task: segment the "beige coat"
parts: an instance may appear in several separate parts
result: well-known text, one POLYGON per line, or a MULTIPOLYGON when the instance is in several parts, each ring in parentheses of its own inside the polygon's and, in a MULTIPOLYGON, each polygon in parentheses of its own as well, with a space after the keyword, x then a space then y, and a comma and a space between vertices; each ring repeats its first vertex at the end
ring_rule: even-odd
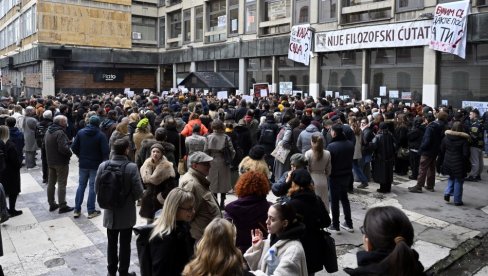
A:
POLYGON ((224 146, 225 147, 229 148, 234 158, 235 152, 231 140, 225 133, 218 133, 214 132, 207 137, 207 142, 205 146, 205 152, 214 158, 211 162, 211 166, 209 175, 207 178, 210 183, 210 190, 214 193, 226 193, 232 189, 231 182, 231 174, 230 167, 226 165, 223 153, 224 146))
POLYGON ((164 155, 158 164, 154 163, 151 158, 146 159, 144 163, 140 169, 140 173, 144 184, 148 184, 157 185, 161 184, 162 182, 171 177, 175 177, 175 172, 172 163, 167 160, 165 156, 164 155))
POLYGON ((142 141, 145 139, 153 139, 154 137, 151 132, 142 132, 138 127, 133 135, 133 141, 136 149, 135 154, 134 156, 138 156, 139 152, 139 151, 141 148, 142 141))
POLYGON ((308 171, 309 171, 313 181, 315 194, 321 198, 325 205, 327 210, 329 210, 328 187, 328 176, 330 175, 332 166, 331 163, 331 156, 330 151, 324 150, 322 159, 316 160, 313 156, 313 152, 310 148, 305 154, 305 157, 308 162, 308 171))

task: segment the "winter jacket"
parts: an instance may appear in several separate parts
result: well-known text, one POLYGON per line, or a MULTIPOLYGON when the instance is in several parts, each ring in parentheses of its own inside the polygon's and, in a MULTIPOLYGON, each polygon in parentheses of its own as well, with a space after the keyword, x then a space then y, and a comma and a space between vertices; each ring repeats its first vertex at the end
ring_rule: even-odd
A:
POLYGON ((440 146, 444 133, 444 123, 440 121, 433 121, 427 125, 421 144, 419 148, 419 154, 424 156, 435 157, 439 154, 440 146))
POLYGON ((236 227, 237 231, 236 236, 236 246, 244 253, 251 245, 251 230, 258 229, 262 231, 265 237, 267 234, 267 230, 266 223, 268 210, 271 203, 266 200, 266 197, 251 195, 247 196, 241 197, 225 206, 225 217, 232 219, 233 223, 236 227))
MULTIPOLYGON (((136 201, 141 198, 143 191, 143 187, 140 179, 141 179, 136 163, 130 162, 126 165, 123 177, 124 181, 122 191, 127 194, 127 199, 122 207, 112 210, 104 209, 103 216, 103 225, 105 228, 114 230, 129 229, 135 225, 136 221, 136 201)), ((110 162, 116 165, 120 165, 128 161, 129 161, 126 155, 114 155, 110 162)), ((102 172, 105 167, 107 160, 99 165, 97 172, 95 184, 95 190, 98 191, 100 177, 102 172)))
POLYGON ((408 148, 411 149, 418 150, 421 144, 424 133, 424 129, 420 127, 413 127, 408 131, 407 135, 408 143, 408 148))
POLYGON ((25 124, 23 125, 25 144, 25 151, 35 151, 38 149, 35 137, 35 129, 37 125, 38 121, 33 117, 26 116, 23 122, 25 124))
POLYGON ((483 149, 484 147, 484 130, 482 122, 478 119, 475 119, 470 122, 469 130, 469 134, 471 139, 470 142, 471 147, 474 147, 483 149))
POLYGON ((185 126, 181 133, 182 136, 187 137, 191 135, 193 130, 194 125, 198 124, 199 126, 200 124, 200 133, 202 136, 207 134, 208 132, 208 130, 205 125, 203 125, 200 119, 192 119, 194 120, 190 120, 185 126))
POLYGON ((46 157, 48 166, 57 166, 68 165, 72 153, 70 149, 69 144, 68 138, 63 127, 58 124, 54 123, 49 127, 45 137, 44 141, 46 152, 46 157))
POLYGON ((342 176, 352 176, 352 167, 354 151, 354 145, 351 141, 347 140, 345 136, 338 136, 333 138, 332 142, 327 146, 327 150, 331 153, 331 159, 332 167, 330 177, 334 178, 342 176))
POLYGON ((318 134, 322 135, 318 128, 314 125, 310 124, 305 130, 301 132, 298 138, 297 143, 296 145, 298 150, 303 154, 310 149, 311 149, 311 139, 313 134, 318 134))
POLYGON ((198 241, 203 236, 203 232, 206 226, 216 217, 222 217, 217 201, 209 189, 211 183, 201 173, 190 167, 187 172, 179 178, 179 187, 180 187, 193 193, 195 200, 194 205, 195 213, 191 223, 191 233, 193 238, 198 241))
POLYGON ((71 147, 74 154, 78 156, 79 160, 79 167, 85 169, 89 169, 96 170, 99 166, 104 160, 108 160, 109 154, 108 140, 98 127, 89 124, 84 128, 79 131, 75 138, 71 147))
MULTIPOLYGON (((16 145, 9 139, 4 145, 3 150, 5 161, 5 170, 2 172, 0 172, 0 181, 3 185, 7 195, 18 195, 21 191, 21 178, 20 174, 21 162, 18 157, 21 153, 19 154, 16 149, 16 145)), ((0 140, 0 145, 4 142, 0 140)))
POLYGON ((393 135, 387 130, 380 130, 376 136, 373 140, 370 145, 374 149, 373 166, 373 177, 375 181, 379 183, 388 184, 393 182, 393 164, 396 156, 395 151, 395 144, 393 135))
POLYGON ((25 144, 24 140, 24 136, 22 132, 16 127, 12 127, 14 128, 9 128, 10 137, 9 140, 13 142, 15 145, 18 155, 19 161, 22 162, 23 158, 23 149, 25 144))
POLYGON ((470 156, 469 135, 463 132, 459 132, 450 130, 446 130, 444 138, 441 145, 441 154, 444 156, 443 161, 442 169, 442 173, 458 179, 466 177, 468 169, 470 165, 468 162, 470 156))
POLYGON ((271 235, 265 240, 249 248, 244 255, 245 258, 253 274, 260 276, 268 275, 267 259, 269 255, 269 249, 274 248, 279 260, 279 263, 273 274, 275 276, 308 276, 307 266, 305 254, 303 247, 299 239, 304 234, 305 226, 302 224, 293 224, 281 234, 279 238, 271 235), (271 239, 279 239, 272 246, 270 245, 271 239))

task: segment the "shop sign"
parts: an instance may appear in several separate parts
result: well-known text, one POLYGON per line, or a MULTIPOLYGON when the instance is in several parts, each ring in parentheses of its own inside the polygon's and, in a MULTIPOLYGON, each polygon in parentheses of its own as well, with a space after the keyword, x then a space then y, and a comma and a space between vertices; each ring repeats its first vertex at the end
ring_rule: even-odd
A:
POLYGON ((94 81, 97 82, 123 82, 124 78, 124 74, 120 72, 114 71, 96 71, 94 74, 94 81))
POLYGON ((403 23, 370 26, 317 33, 315 35, 315 52, 325 52, 351 50, 359 49, 376 48, 406 47, 413 46, 420 46, 429 45, 431 33, 432 20, 422 20, 403 23))
POLYGON ((304 24, 306 25, 301 25, 293 26, 291 31, 289 47, 288 52, 288 58, 297 62, 302 63, 305 65, 309 65, 311 46, 312 31, 310 29, 308 24, 304 24))
POLYGON ((465 55, 467 32, 467 19, 470 12, 470 1, 456 1, 437 5, 435 9, 434 18, 432 27, 431 40, 429 46, 431 49, 443 52, 454 54, 464 59, 465 55))

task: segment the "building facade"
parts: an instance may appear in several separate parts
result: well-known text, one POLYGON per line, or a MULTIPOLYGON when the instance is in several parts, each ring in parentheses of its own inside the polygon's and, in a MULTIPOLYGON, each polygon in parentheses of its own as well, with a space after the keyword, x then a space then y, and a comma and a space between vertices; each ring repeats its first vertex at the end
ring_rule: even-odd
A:
POLYGON ((459 107, 462 100, 488 101, 488 67, 488 32, 481 27, 488 22, 488 8, 486 0, 474 0, 468 26, 468 39, 466 60, 450 54, 441 54, 424 45, 400 45, 392 42, 390 47, 354 49, 338 47, 334 50, 320 50, 318 35, 334 31, 339 34, 366 28, 386 29, 401 24, 430 24, 435 6, 443 0, 209 0, 100 0, 96 1, 74 0, 0 0, 0 65, 3 89, 14 95, 53 94, 61 91, 69 93, 86 93, 106 91, 122 92, 126 87, 140 93, 144 88, 162 92, 176 86, 191 72, 217 72, 234 85, 235 89, 248 94, 254 83, 269 83, 273 91, 279 93, 280 82, 292 83, 292 89, 313 96, 336 95, 359 99, 381 97, 385 100, 421 101, 435 106, 443 101, 459 107), (316 37, 308 66, 287 59, 291 26, 310 23, 316 37))

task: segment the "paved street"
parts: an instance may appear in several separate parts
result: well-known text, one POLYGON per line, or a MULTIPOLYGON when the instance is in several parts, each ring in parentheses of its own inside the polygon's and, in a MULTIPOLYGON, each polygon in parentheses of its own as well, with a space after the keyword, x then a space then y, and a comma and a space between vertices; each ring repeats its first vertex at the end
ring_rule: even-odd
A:
MULTIPOLYGON (((18 206, 25 214, 9 220, 1 226, 2 236, 5 255, 0 260, 6 275, 106 275, 106 232, 102 225, 102 215, 90 220, 86 218, 86 193, 81 218, 74 219, 72 213, 60 215, 56 212, 49 213, 45 190, 47 185, 43 184, 40 170, 27 170, 23 168, 21 172, 22 180, 22 191, 18 200, 18 206)), ((416 236, 415 249, 419 252, 421 261, 426 269, 433 268, 446 262, 461 251, 460 246, 479 240, 488 230, 488 176, 485 172, 482 176, 483 181, 475 183, 467 181, 464 186, 464 199, 465 206, 459 207, 444 202, 442 192, 446 184, 445 178, 438 178, 434 193, 411 194, 406 189, 415 182, 405 177, 396 176, 394 186, 391 194, 384 195, 376 193, 379 184, 371 183, 368 189, 359 191, 350 196, 355 233, 344 232, 334 235, 338 249, 340 267, 356 267, 355 252, 361 249, 362 238, 359 230, 367 208, 380 205, 394 205, 404 210, 413 223, 416 236)), ((71 163, 67 191, 68 205, 73 206, 78 177, 77 161, 75 156, 71 163)), ((487 259, 481 262, 464 275, 488 275, 487 259)), ((139 269, 134 239, 132 247, 131 271, 136 271, 139 275, 139 269)), ((346 275, 341 270, 331 275, 346 275)), ((228 201, 234 200, 235 196, 228 196, 228 201)), ((270 195, 267 200, 274 201, 274 197, 270 195)), ((316 275, 328 275, 324 271, 316 275)), ((139 219, 138 223, 143 224, 143 220, 139 219)))

